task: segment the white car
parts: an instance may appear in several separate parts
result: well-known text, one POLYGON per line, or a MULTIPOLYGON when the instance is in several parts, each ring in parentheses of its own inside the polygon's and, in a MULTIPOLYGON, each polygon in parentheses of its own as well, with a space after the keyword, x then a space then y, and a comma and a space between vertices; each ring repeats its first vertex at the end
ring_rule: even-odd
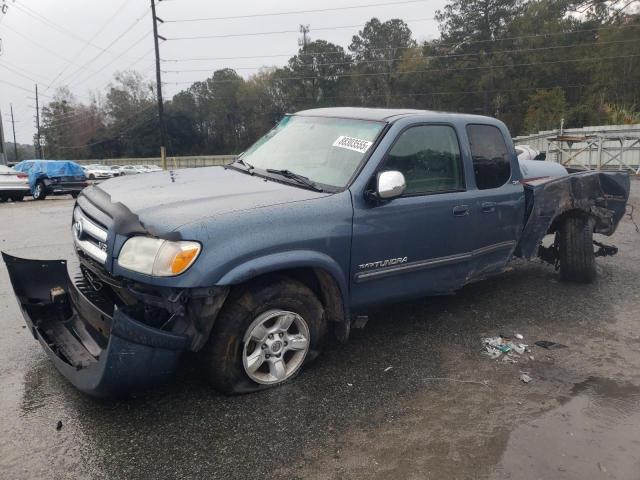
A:
POLYGON ((141 173, 146 173, 146 171, 142 169, 139 168, 139 166, 126 165, 120 168, 121 175, 133 175, 141 173))
POLYGON ((0 165, 0 203, 10 199, 14 201, 22 201, 25 195, 29 195, 30 189, 27 175, 12 168, 2 165, 0 165))
POLYGON ((148 165, 143 165, 141 166, 150 172, 162 171, 162 168, 156 165, 146 164, 148 165))
POLYGON ((88 180, 103 180, 111 178, 114 176, 114 172, 110 167, 102 165, 87 165, 82 167, 88 180))

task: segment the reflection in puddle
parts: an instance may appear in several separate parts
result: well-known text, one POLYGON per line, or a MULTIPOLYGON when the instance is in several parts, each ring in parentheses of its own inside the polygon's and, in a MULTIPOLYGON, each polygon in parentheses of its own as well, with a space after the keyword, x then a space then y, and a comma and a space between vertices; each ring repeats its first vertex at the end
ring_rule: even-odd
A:
POLYGON ((640 442, 637 437, 640 426, 640 387, 630 384, 620 384, 606 378, 590 377, 585 381, 575 385, 571 392, 572 396, 563 405, 516 429, 510 436, 507 447, 497 468, 497 478, 533 478, 620 478, 625 479, 640 478, 640 442))

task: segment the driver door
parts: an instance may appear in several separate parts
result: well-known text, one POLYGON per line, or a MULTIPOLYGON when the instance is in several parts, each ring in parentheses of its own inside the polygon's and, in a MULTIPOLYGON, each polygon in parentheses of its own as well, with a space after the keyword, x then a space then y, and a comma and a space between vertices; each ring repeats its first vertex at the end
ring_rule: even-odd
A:
POLYGON ((402 132, 387 154, 379 171, 397 170, 404 174, 407 186, 403 195, 390 201, 372 202, 355 202, 351 268, 351 294, 353 308, 429 294, 450 292, 464 284, 471 269, 471 238, 473 223, 472 193, 466 191, 462 158, 456 130, 450 125, 427 124, 410 126, 402 132))

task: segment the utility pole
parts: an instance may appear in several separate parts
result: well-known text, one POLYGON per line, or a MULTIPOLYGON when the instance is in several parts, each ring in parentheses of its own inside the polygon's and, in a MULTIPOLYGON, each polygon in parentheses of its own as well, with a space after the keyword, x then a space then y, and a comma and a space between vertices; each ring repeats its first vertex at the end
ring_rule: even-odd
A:
POLYGON ((7 161, 4 136, 3 121, 1 111, 0 114, 0 165, 6 165, 7 161))
POLYGON ((302 25, 302 23, 299 27, 299 31, 302 35, 298 40, 298 45, 304 49, 302 50, 306 49, 307 46, 310 41, 309 32, 310 34, 310 25, 302 25))
POLYGON ((156 66, 156 86, 158 106, 158 110, 160 129, 160 137, 161 139, 160 152, 162 167, 165 171, 167 168, 166 153, 166 145, 167 141, 166 126, 164 116, 160 63, 159 46, 159 39, 166 40, 166 39, 158 34, 157 22, 165 23, 164 21, 156 16, 155 0, 150 0, 151 4, 153 27, 156 66))
POLYGON ((16 140, 15 127, 15 123, 13 111, 12 104, 10 104, 11 117, 12 125, 13 136, 14 150, 15 158, 14 160, 16 163, 19 162, 17 144, 16 140))
POLYGON ((36 150, 38 153, 38 158, 43 160, 43 152, 41 138, 40 124, 39 107, 38 87, 36 83, 35 88, 36 114, 37 139, 37 146, 36 150))

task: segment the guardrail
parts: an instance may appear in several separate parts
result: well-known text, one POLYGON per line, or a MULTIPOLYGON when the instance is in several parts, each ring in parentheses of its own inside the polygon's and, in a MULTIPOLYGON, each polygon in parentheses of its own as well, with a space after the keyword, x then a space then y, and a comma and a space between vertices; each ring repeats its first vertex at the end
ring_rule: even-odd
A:
MULTIPOLYGON (((167 157, 167 167, 174 169, 225 165, 233 162, 238 157, 235 155, 215 155, 211 156, 189 156, 167 157)), ((127 158, 105 159, 95 159, 75 160, 78 164, 85 165, 96 164, 109 166, 142 165, 152 165, 163 166, 160 157, 145 157, 143 158, 127 158)))

